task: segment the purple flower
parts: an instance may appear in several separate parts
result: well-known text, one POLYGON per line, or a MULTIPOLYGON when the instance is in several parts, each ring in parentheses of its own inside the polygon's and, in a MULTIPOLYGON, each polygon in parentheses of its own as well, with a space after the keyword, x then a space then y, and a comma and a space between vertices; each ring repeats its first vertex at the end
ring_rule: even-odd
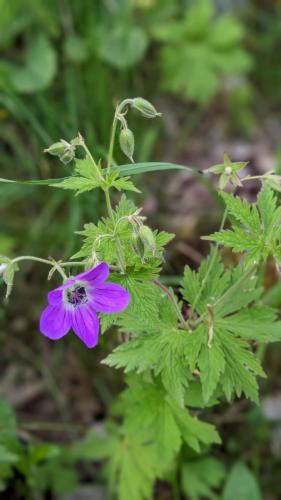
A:
POLYGON ((98 343, 99 327, 99 320, 96 312, 101 312, 106 314, 115 313, 122 311, 127 307, 130 301, 130 295, 124 288, 117 284, 113 283, 104 283, 109 275, 109 266, 105 263, 100 263, 99 265, 89 270, 67 280, 59 287, 53 290, 48 293, 48 305, 41 314, 40 323, 40 330, 42 334, 53 340, 59 339, 67 334, 72 327, 77 336, 85 343, 88 348, 92 348, 98 343))

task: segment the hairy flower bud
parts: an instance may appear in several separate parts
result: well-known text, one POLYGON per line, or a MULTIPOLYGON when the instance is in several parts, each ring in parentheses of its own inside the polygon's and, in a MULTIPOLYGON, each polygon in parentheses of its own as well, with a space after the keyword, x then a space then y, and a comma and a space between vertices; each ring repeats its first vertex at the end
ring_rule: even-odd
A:
POLYGON ((133 232, 131 241, 132 247, 135 253, 143 260, 145 255, 145 247, 143 241, 140 236, 137 232, 133 232))
POLYGON ((61 161, 65 164, 69 163, 70 161, 74 159, 75 155, 75 145, 72 144, 62 139, 60 141, 53 144, 48 148, 43 151, 54 156, 58 156, 61 161))
POLYGON ((154 118, 158 116, 161 116, 161 113, 158 113, 154 106, 148 101, 140 97, 138 97, 133 99, 132 103, 132 107, 138 110, 144 117, 149 118, 154 118))
POLYGON ((120 145, 121 149, 126 156, 133 162, 133 157, 135 144, 133 132, 129 129, 125 128, 121 130, 119 138, 120 145))
POLYGON ((152 230, 147 226, 143 225, 141 225, 139 229, 139 235, 143 243, 145 248, 147 248, 152 251, 153 255, 155 254, 157 247, 156 249, 156 244, 155 237, 152 230))

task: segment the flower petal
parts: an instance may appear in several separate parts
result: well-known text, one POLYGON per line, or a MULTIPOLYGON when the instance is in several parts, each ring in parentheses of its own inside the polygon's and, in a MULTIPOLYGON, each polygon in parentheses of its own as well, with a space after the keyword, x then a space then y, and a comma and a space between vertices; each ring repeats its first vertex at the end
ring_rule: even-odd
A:
POLYGON ((76 308, 72 313, 72 327, 75 333, 85 344, 88 348, 92 348, 96 345, 98 341, 99 329, 99 320, 94 310, 88 306, 83 305, 76 308))
POLYGON ((75 280, 80 280, 89 281, 92 285, 96 286, 102 283, 108 278, 109 274, 109 267, 106 263, 102 262, 97 266, 91 269, 79 274, 75 276, 75 280))
POLYGON ((48 303, 51 305, 57 305, 61 303, 63 298, 63 290, 60 288, 58 288, 53 290, 48 293, 48 303))
POLYGON ((61 305, 48 305, 43 311, 40 318, 40 330, 42 334, 53 340, 57 340, 67 334, 71 327, 71 323, 70 316, 69 312, 61 305))
POLYGON ((93 308, 99 312, 108 314, 122 311, 127 308, 130 301, 130 296, 129 292, 119 285, 114 283, 104 283, 93 289, 89 289, 89 294, 91 295, 90 302, 93 308))

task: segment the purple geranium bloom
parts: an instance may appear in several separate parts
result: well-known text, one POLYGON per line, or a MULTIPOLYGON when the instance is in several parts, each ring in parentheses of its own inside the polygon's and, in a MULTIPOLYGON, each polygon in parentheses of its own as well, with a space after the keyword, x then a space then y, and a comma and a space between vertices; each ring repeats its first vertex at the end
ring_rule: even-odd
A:
POLYGON ((53 290, 48 293, 48 305, 42 313, 40 320, 40 329, 41 333, 53 340, 59 339, 68 333, 71 327, 77 336, 85 343, 88 348, 92 348, 98 343, 99 327, 99 320, 96 312, 101 312, 106 314, 115 313, 122 311, 127 307, 130 301, 130 295, 124 288, 117 284, 113 283, 104 283, 109 275, 109 266, 103 262, 97 266, 74 277, 69 278, 59 287, 53 290))

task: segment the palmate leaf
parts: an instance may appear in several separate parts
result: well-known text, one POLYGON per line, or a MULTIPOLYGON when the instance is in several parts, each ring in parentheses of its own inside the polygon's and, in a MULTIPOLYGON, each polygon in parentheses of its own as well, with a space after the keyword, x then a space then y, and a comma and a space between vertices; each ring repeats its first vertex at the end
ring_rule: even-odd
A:
MULTIPOLYGON (((92 258, 94 251, 101 262, 105 261, 109 264, 118 264, 117 258, 120 246, 122 250, 123 259, 126 265, 126 270, 127 276, 137 280, 150 280, 156 277, 159 273, 161 269, 163 260, 163 248, 173 237, 173 235, 165 232, 154 231, 155 246, 156 244, 155 252, 148 248, 145 252, 145 261, 142 260, 140 256, 135 253, 132 246, 133 227, 128 220, 128 216, 134 214, 137 210, 133 202, 129 200, 123 195, 113 214, 114 224, 110 218, 104 218, 96 224, 91 223, 85 225, 83 230, 77 233, 85 237, 81 249, 71 258, 92 258), (119 242, 116 241, 118 236, 119 242)), ((116 275, 117 280, 120 275, 116 275)))
POLYGON ((254 269, 245 270, 240 266, 232 270, 224 270, 219 258, 218 256, 213 262, 213 268, 211 272, 207 273, 210 262, 202 263, 197 273, 192 272, 188 267, 185 271, 182 290, 183 296, 201 317, 203 323, 199 333, 201 337, 201 345, 195 365, 199 369, 204 401, 208 401, 218 386, 222 388, 227 398, 231 399, 235 393, 239 397, 242 392, 249 398, 256 402, 258 401, 258 392, 257 377, 265 376, 258 360, 254 357, 249 340, 263 342, 278 341, 281 337, 281 322, 277 321, 276 312, 272 309, 257 302, 260 298, 262 290, 258 285, 254 269), (212 337, 210 341, 210 318, 208 314, 208 309, 212 310, 212 337))
POLYGON ((202 457, 202 458, 184 463, 181 469, 181 481, 183 492, 192 500, 199 500, 202 498, 211 499, 209 500, 215 499, 214 489, 217 489, 221 484, 225 476, 225 468, 222 462, 212 457, 202 457))
POLYGON ((158 459, 163 468, 169 466, 176 454, 180 449, 182 442, 181 432, 176 422, 169 404, 165 397, 165 392, 155 384, 145 382, 138 380, 134 377, 128 380, 129 384, 129 388, 124 391, 121 397, 126 412, 126 416, 124 425, 128 432, 132 434, 137 433, 140 438, 145 442, 153 442, 158 459))
POLYGON ((71 454, 76 459, 89 461, 106 460, 104 467, 109 489, 109 493, 113 494, 118 493, 118 500, 147 500, 151 499, 153 484, 156 478, 160 476, 160 462, 158 458, 156 449, 153 443, 144 442, 143 437, 140 433, 130 432, 129 426, 128 428, 109 422, 107 426, 103 437, 97 436, 93 429, 88 433, 84 439, 74 444, 71 450, 71 454))
POLYGON ((194 370, 196 363, 203 341, 203 337, 200 330, 189 336, 186 331, 177 330, 175 327, 165 329, 163 324, 157 332, 140 334, 134 337, 128 342, 117 347, 102 363, 118 368, 125 368, 125 373, 133 371, 142 372, 151 368, 156 375, 160 375, 164 386, 173 399, 175 399, 180 406, 183 406, 185 389, 188 385, 188 381, 191 376, 191 371, 194 370))
POLYGON ((157 456, 152 445, 142 443, 136 435, 125 435, 123 439, 119 440, 113 441, 107 469, 109 476, 111 490, 115 490, 117 485, 119 500, 142 500, 151 499, 153 484, 158 474, 157 460, 157 456))
POLYGON ((211 348, 207 345, 202 346, 198 360, 198 365, 200 372, 200 377, 202 384, 202 393, 204 401, 208 401, 213 394, 216 388, 221 377, 225 370, 225 357, 223 352, 221 346, 216 337, 211 347, 211 348))
POLYGON ((236 252, 246 252, 246 264, 252 265, 272 255, 280 262, 281 230, 280 226, 281 218, 281 207, 277 207, 277 199, 269 185, 265 182, 255 204, 250 204, 246 200, 242 200, 237 196, 225 193, 221 194, 225 202, 228 212, 233 219, 232 229, 222 230, 204 238, 203 239, 217 242, 231 248, 236 252))
POLYGON ((122 396, 126 413, 124 425, 126 429, 129 433, 136 433, 141 437, 142 435, 143 442, 153 442, 162 467, 164 468, 171 463, 182 444, 184 442, 196 452, 200 452, 201 445, 208 445, 221 442, 218 434, 213 426, 199 420, 191 415, 186 409, 179 407, 175 401, 166 395, 165 391, 159 385, 132 378, 129 382, 129 387, 122 396))

